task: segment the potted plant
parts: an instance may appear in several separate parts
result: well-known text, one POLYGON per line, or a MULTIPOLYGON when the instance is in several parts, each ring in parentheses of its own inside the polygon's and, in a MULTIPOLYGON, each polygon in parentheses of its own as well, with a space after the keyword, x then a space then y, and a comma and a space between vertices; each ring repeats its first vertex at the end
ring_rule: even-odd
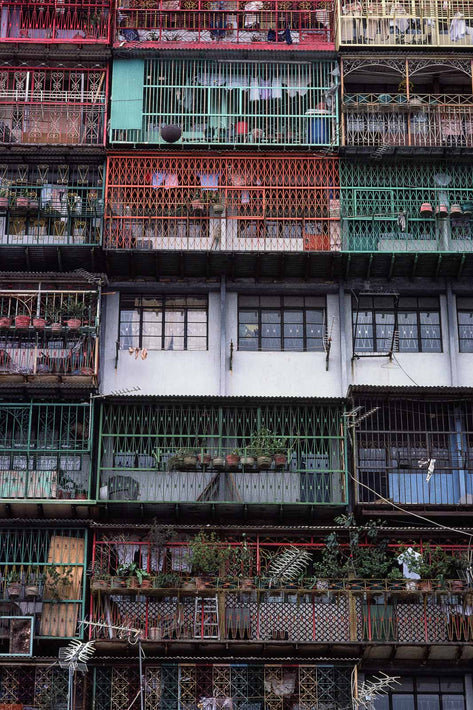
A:
POLYGON ((19 314, 15 316, 15 327, 20 329, 24 328, 28 328, 31 322, 31 318, 29 315, 23 314, 19 314))
POLYGON ((229 558, 231 554, 231 548, 223 544, 218 537, 215 532, 207 533, 201 530, 191 541, 189 545, 191 553, 193 573, 197 576, 195 578, 197 589, 205 588, 209 582, 208 577, 218 577, 225 563, 229 558))
POLYGON ((200 465, 202 466, 206 466, 210 465, 211 461, 211 455, 208 453, 202 453, 198 454, 197 459, 200 465))
POLYGON ((33 575, 29 575, 25 584, 25 598, 29 599, 39 597, 40 595, 40 584, 42 580, 42 575, 31 574, 33 575))
MULTIPOLYGON (((149 574, 135 562, 119 565, 116 572, 118 578, 126 580, 126 585, 130 588, 137 588, 142 586, 143 581, 149 579, 149 574)), ((151 586, 151 582, 150 580, 149 586, 151 586)))
POLYGON ((42 330, 45 328, 46 322, 45 318, 39 317, 33 317, 33 327, 38 328, 36 329, 42 330))
POLYGON ((224 202, 221 198, 219 193, 216 191, 211 193, 211 204, 214 214, 221 214, 224 212, 225 208, 224 202))
POLYGON ((257 465, 260 470, 266 470, 270 468, 274 455, 278 454, 278 467, 284 466, 287 462, 287 439, 283 437, 278 437, 266 427, 261 427, 252 437, 250 443, 250 447, 256 458, 257 465))
POLYGON ((240 545, 233 547, 231 550, 230 560, 232 567, 236 572, 240 589, 244 591, 248 591, 254 588, 255 584, 254 574, 255 570, 255 562, 253 550, 248 545, 245 534, 242 534, 243 539, 240 545))
POLYGON ((197 464, 197 455, 193 449, 183 448, 179 448, 168 461, 168 470, 176 470, 181 471, 195 468, 197 464))
POLYGON ((8 597, 12 599, 16 599, 20 597, 21 593, 22 584, 21 583, 21 574, 15 570, 13 570, 7 574, 7 582, 6 589, 8 597))
POLYGON ((29 191, 28 194, 28 208, 31 210, 37 211, 39 208, 39 202, 37 194, 35 191, 29 191))
POLYGON ((9 185, 11 184, 4 181, 0 189, 0 210, 4 210, 8 209, 12 195, 9 185))
POLYGON ((20 191, 16 196, 16 208, 19 209, 23 210, 24 209, 28 209, 29 205, 29 196, 28 192, 24 191, 20 191))
POLYGON ((12 319, 10 317, 4 316, 2 317, 0 317, 0 327, 3 328, 8 328, 10 327, 12 323, 12 319))
POLYGON ((240 451, 238 448, 234 448, 231 453, 226 455, 226 463, 229 470, 237 470, 240 460, 240 451))
POLYGON ((153 582, 152 586, 156 589, 169 589, 167 588, 175 589, 179 588, 181 582, 181 578, 178 574, 174 573, 160 573, 153 578, 153 582))
POLYGON ((65 307, 65 311, 67 315, 66 325, 72 330, 78 330, 80 327, 86 311, 86 306, 84 302, 78 301, 73 297, 70 297, 68 302, 65 307))
POLYGON ((224 470, 225 468, 225 457, 219 454, 217 456, 213 457, 212 462, 213 467, 217 470, 224 470))

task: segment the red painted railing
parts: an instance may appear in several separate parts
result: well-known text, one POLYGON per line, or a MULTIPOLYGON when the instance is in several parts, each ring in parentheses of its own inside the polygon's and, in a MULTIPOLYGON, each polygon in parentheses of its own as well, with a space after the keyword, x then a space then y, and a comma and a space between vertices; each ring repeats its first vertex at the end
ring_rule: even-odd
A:
POLYGON ((1 18, 0 23, 0 42, 55 43, 70 43, 74 44, 91 43, 107 43, 110 38, 110 2, 96 2, 80 0, 73 2, 66 0, 29 0, 20 2, 0 1, 1 18))

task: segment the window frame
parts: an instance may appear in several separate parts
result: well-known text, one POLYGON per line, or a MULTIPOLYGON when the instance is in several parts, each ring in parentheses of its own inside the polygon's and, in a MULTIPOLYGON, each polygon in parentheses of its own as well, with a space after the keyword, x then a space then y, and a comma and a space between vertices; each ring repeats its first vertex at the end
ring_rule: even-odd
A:
POLYGON ((419 710, 418 696, 434 696, 438 698, 439 702, 439 710, 446 710, 443 700, 443 696, 450 696, 454 695, 463 698, 463 710, 466 710, 466 697, 465 680, 464 676, 449 676, 448 679, 454 678, 462 683, 462 691, 454 691, 442 690, 442 681, 447 680, 447 677, 437 676, 439 682, 437 690, 423 690, 418 688, 418 683, 427 678, 433 678, 429 675, 407 675, 401 676, 401 680, 407 680, 412 681, 412 689, 408 690, 404 690, 396 687, 388 691, 384 697, 388 699, 388 710, 393 710, 393 696, 413 696, 413 706, 414 710, 419 710))
MULTIPOLYGON (((209 348, 209 299, 208 294, 146 294, 120 293, 118 328, 118 336, 119 350, 126 350, 130 347, 143 349, 143 337, 152 337, 161 344, 160 348, 153 348, 148 345, 146 349, 155 352, 206 352, 209 348), (183 348, 174 348, 171 350, 165 347, 166 339, 166 299, 182 298, 186 299, 186 305, 181 307, 184 312, 183 331, 183 348), (188 317, 189 311, 203 311, 204 306, 201 308, 187 304, 187 299, 196 297, 200 297, 205 300, 206 329, 205 340, 205 348, 201 349, 188 349, 188 340, 189 336, 188 331, 189 322, 188 317), (143 298, 155 298, 161 300, 161 332, 160 336, 150 336, 143 332, 144 318, 144 314, 149 308, 143 305, 143 298), (126 297, 135 299, 139 298, 140 302, 139 307, 135 305, 133 310, 138 310, 139 314, 139 331, 137 335, 121 335, 122 320, 121 316, 123 311, 128 310, 123 307, 123 301, 126 297), (123 338, 138 339, 138 345, 125 345, 121 342, 123 338)), ((198 337, 203 341, 205 336, 190 336, 193 337, 198 337)))
MULTIPOLYGON (((273 298, 279 298, 279 306, 262 306, 260 300, 258 305, 252 306, 240 306, 240 300, 243 294, 239 294, 237 308, 237 349, 241 352, 275 352, 298 353, 302 352, 317 353, 322 353, 326 352, 326 347, 324 342, 327 338, 327 303, 326 296, 319 297, 324 300, 324 306, 307 306, 305 302, 306 298, 313 298, 314 296, 299 295, 295 296, 303 299, 303 306, 284 306, 284 298, 291 298, 291 296, 266 295, 273 298), (276 350, 272 349, 263 349, 262 344, 262 313, 274 311, 279 312, 281 316, 280 325, 280 349, 276 350), (298 312, 302 311, 303 316, 302 325, 302 333, 303 349, 289 349, 284 347, 284 341, 290 338, 285 338, 284 331, 285 322, 283 313, 298 312), (246 311, 249 312, 257 311, 258 315, 258 334, 257 339, 258 345, 256 349, 247 349, 241 348, 241 342, 250 338, 240 338, 240 314, 246 311), (321 347, 316 349, 308 349, 307 344, 310 339, 307 335, 307 311, 322 312, 323 316, 322 328, 323 330, 321 347)), ((261 300, 261 294, 253 297, 261 300)))
MULTIPOLYGON (((473 297, 456 296, 456 308, 457 326, 458 348, 459 353, 473 354, 473 334, 471 338, 466 338, 461 336, 461 328, 464 327, 460 322, 460 314, 464 313, 473 315, 473 301, 473 297), (472 346, 470 350, 462 350, 462 342, 471 342, 472 346), (461 301, 472 300, 472 305, 469 307, 461 305, 461 301)), ((472 327, 473 325, 473 316, 472 318, 472 327)))
POLYGON ((444 352, 443 343, 441 302, 439 295, 429 297, 438 299, 438 306, 434 309, 419 305, 419 300, 426 297, 422 296, 403 295, 399 297, 399 302, 397 306, 394 299, 392 306, 388 307, 375 306, 375 299, 379 297, 386 297, 381 292, 379 295, 361 296, 363 298, 371 298, 371 306, 360 306, 356 296, 352 296, 352 325, 353 353, 355 357, 363 357, 388 355, 390 351, 377 350, 377 340, 387 340, 386 336, 382 338, 377 336, 377 328, 378 324, 376 318, 378 314, 392 314, 394 318, 393 326, 394 336, 391 340, 393 344, 393 352, 404 354, 440 354, 444 352), (357 347, 357 342, 364 339, 356 334, 356 328, 359 324, 358 316, 362 312, 369 312, 371 316, 370 326, 372 330, 371 341, 373 345, 372 350, 362 350, 357 347), (438 338, 423 338, 421 317, 422 313, 438 313, 439 322, 438 324, 439 334, 438 338), (400 331, 399 316, 403 313, 415 313, 416 338, 400 338, 400 331), (417 349, 413 350, 402 349, 398 346, 402 341, 411 339, 417 341, 417 349), (434 340, 438 342, 440 346, 439 350, 423 350, 423 341, 434 340), (402 299, 416 299, 416 306, 402 306, 402 299), (394 337, 397 331, 398 337, 394 337))

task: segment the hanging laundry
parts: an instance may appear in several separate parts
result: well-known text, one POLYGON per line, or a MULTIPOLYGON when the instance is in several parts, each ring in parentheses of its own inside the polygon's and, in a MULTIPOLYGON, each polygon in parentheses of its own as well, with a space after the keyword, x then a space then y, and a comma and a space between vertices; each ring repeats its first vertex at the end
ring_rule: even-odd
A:
POLYGON ((211 190, 215 191, 218 187, 218 181, 221 173, 196 173, 200 180, 201 186, 204 190, 211 190))
POLYGON ((454 16, 450 25, 450 29, 449 33, 451 41, 457 41, 461 39, 465 36, 466 32, 466 23, 463 14, 458 11, 454 16))

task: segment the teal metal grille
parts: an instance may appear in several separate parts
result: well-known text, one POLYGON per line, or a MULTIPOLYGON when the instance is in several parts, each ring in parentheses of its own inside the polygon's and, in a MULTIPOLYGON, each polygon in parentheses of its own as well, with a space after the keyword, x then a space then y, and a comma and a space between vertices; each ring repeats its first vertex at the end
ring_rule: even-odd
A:
POLYGON ((31 404, 3 404, 0 410, 0 499, 52 500, 90 498, 91 452, 91 440, 90 431, 92 412, 89 404, 31 404))
POLYGON ((337 130, 338 106, 337 84, 331 73, 335 67, 335 62, 290 63, 271 63, 199 60, 167 60, 152 59, 141 63, 136 78, 142 89, 142 115, 141 128, 129 126, 129 97, 122 99, 117 87, 117 100, 112 99, 111 120, 111 142, 116 143, 152 143, 168 145, 161 135, 161 126, 177 123, 182 129, 181 143, 200 145, 228 144, 233 145, 313 145, 326 146, 338 144, 337 130))
POLYGON ((342 233, 342 249, 354 251, 470 251, 473 247, 473 234, 471 216, 473 209, 473 170, 470 166, 447 163, 437 163, 365 164, 344 161, 340 163, 342 233), (463 211, 461 216, 449 215, 441 220, 421 214, 422 203, 430 203, 434 212, 441 204, 445 204, 448 214, 452 205, 459 204, 463 211))

